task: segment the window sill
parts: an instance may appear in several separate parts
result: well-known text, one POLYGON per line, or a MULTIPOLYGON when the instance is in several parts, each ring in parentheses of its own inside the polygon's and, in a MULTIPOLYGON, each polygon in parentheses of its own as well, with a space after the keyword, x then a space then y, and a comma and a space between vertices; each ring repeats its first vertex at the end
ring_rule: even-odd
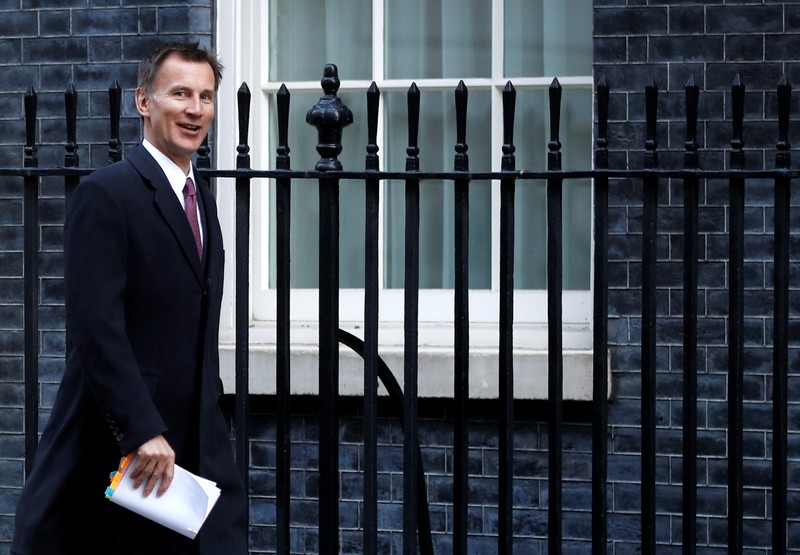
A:
MULTIPOLYGON (((592 397, 592 354, 590 333, 586 328, 570 329, 565 326, 563 361, 563 399, 570 401, 590 401, 592 397)), ((430 339, 427 344, 420 343, 418 358, 418 392, 420 398, 452 398, 454 381, 453 348, 441 341, 431 345, 430 338, 436 336, 436 330, 426 334, 421 329, 420 336, 430 339)), ((296 395, 318 395, 318 371, 317 328, 311 325, 299 325, 291 330, 291 394, 296 395)), ((249 383, 251 394, 273 395, 276 391, 276 379, 275 368, 276 356, 274 324, 260 324, 250 328, 249 383)), ((547 400, 548 353, 545 348, 515 347, 514 360, 514 395, 516 399, 533 400, 547 400)), ((494 399, 498 397, 498 349, 490 346, 485 333, 477 334, 483 341, 472 341, 476 334, 473 328, 471 334, 470 369, 470 397, 476 399, 494 399)), ((363 359, 348 347, 340 344, 339 372, 340 396, 363 396, 363 359)), ((402 344, 386 340, 394 338, 402 329, 382 330, 380 356, 393 373, 402 388, 405 362, 402 344)), ((232 333, 223 333, 220 346, 221 373, 226 393, 235 391, 235 351, 232 333)), ((536 335, 546 334, 546 328, 537 325, 535 330, 525 330, 536 335)), ((381 385, 379 395, 387 395, 386 389, 381 385)), ((349 329, 355 336, 360 336, 358 329, 349 329)), ((446 332, 438 330, 442 337, 446 332)))

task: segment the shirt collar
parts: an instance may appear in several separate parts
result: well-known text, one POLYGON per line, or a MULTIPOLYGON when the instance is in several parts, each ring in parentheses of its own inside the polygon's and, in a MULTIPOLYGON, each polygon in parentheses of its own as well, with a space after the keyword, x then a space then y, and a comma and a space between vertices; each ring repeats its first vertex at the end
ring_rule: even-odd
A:
POLYGON ((179 199, 183 204, 183 190, 187 177, 191 178, 196 184, 193 172, 193 165, 190 164, 188 175, 184 173, 175 163, 149 141, 145 138, 143 141, 143 145, 152 156, 161 168, 179 199))

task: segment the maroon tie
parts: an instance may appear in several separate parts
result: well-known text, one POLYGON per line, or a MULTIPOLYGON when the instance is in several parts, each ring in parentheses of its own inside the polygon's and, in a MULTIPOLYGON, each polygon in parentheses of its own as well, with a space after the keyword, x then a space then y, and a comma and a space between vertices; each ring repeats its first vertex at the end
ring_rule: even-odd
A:
POLYGON ((196 192, 195 186, 191 178, 187 178, 183 191, 185 202, 185 209, 188 220, 193 233, 200 260, 202 263, 203 253, 203 249, 201 240, 200 231, 197 215, 196 192))

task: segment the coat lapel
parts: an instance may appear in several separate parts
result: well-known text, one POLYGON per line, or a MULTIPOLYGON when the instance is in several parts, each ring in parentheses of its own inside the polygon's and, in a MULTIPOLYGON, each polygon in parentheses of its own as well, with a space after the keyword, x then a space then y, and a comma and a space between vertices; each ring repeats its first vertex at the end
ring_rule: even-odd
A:
POLYGON ((203 284, 203 270, 202 265, 198 257, 193 235, 186 216, 165 175, 158 164, 140 143, 131 151, 126 158, 136 169, 142 177, 145 184, 153 190, 154 205, 172 231, 182 250, 186 261, 191 267, 199 283, 203 284))

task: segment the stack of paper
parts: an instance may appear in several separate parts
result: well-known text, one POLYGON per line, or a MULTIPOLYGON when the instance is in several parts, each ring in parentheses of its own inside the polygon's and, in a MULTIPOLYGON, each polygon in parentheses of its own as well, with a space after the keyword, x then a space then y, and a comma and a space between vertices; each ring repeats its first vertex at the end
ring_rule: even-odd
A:
POLYGON ((106 497, 114 503, 124 507, 190 538, 194 539, 220 495, 220 491, 214 482, 196 475, 176 465, 173 481, 167 491, 158 497, 155 490, 146 498, 143 494, 144 486, 134 489, 134 480, 126 471, 135 465, 136 457, 124 459, 119 470, 111 473, 111 484, 106 490, 106 497))

